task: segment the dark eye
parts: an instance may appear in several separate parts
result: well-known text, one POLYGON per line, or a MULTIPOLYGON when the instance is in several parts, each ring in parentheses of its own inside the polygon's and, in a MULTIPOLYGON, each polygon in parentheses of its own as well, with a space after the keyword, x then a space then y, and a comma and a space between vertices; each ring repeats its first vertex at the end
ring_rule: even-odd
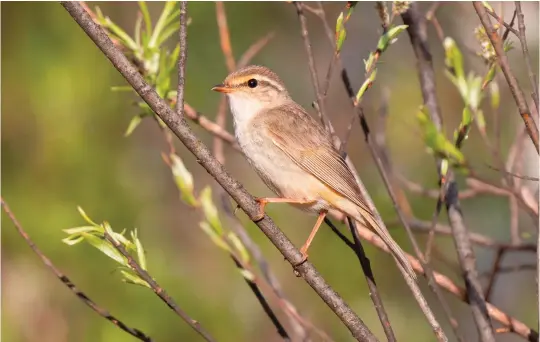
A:
POLYGON ((258 84, 257 80, 255 79, 249 79, 247 83, 248 87, 253 88, 255 88, 258 84))

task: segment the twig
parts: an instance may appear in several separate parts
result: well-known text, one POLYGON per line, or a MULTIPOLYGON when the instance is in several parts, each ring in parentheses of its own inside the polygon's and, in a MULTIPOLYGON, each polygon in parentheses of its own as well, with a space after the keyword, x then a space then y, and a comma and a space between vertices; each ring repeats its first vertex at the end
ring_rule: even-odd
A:
POLYGON ((526 29, 524 19, 524 15, 521 8, 521 1, 515 1, 515 6, 517 15, 518 23, 519 35, 518 35, 520 42, 527 69, 533 92, 533 100, 537 109, 539 108, 538 89, 538 80, 533 70, 527 44, 525 30, 526 29))
MULTIPOLYGON (((507 328, 509 332, 513 332, 532 342, 538 342, 538 332, 530 328, 520 321, 514 318, 508 314, 502 311, 491 303, 486 303, 487 311, 490 317, 499 322, 507 328)), ((434 276, 434 280, 439 286, 457 297, 464 302, 468 302, 467 292, 466 289, 460 287, 447 277, 437 272, 433 272, 434 276)), ((361 238, 369 242, 376 247, 390 254, 391 253, 386 245, 375 233, 364 227, 359 227, 359 233, 361 238)), ((407 254, 413 268, 417 272, 422 274, 425 272, 421 265, 421 262, 412 256, 407 254)))
POLYGON ((303 9, 303 3, 298 1, 294 3, 296 7, 298 17, 300 21, 301 28, 301 32, 304 44, 305 49, 308 55, 308 63, 313 86, 318 107, 317 111, 320 119, 325 128, 329 129, 327 123, 329 119, 327 115, 325 103, 322 93, 320 90, 319 82, 318 78, 311 44, 307 27, 307 20, 304 14, 303 9))
MULTIPOLYGON (((447 340, 445 335, 424 298, 416 282, 408 276, 403 273, 405 279, 419 305, 439 340, 447 340)), ((363 197, 365 199, 368 206, 374 213, 378 224, 385 228, 384 223, 376 209, 372 200, 359 177, 358 177, 353 165, 347 159, 347 164, 352 170, 363 197)), ((342 64, 341 60, 338 55, 337 61, 340 67, 344 88, 351 99, 351 103, 356 114, 359 114, 362 109, 359 102, 357 103, 348 75, 342 64)), ((333 47, 333 40, 330 26, 329 26, 322 3, 319 2, 319 8, 318 15, 322 21, 330 43, 333 47)), ((409 237, 415 246, 414 237, 409 229, 407 227, 409 237)), ((368 131, 367 126, 363 125, 365 121, 361 121, 362 128, 368 131)), ((368 144, 373 156, 377 155, 373 152, 373 148, 368 144)), ((444 300, 441 296, 437 296, 441 302, 444 300)), ((400 271, 404 271, 400 266, 400 271)), ((434 284, 434 282, 429 282, 430 284, 434 284)))
POLYGON ((539 136, 538 129, 533 119, 523 92, 520 87, 517 80, 511 70, 508 59, 502 45, 501 39, 491 23, 486 10, 482 2, 477 1, 473 1, 473 5, 496 52, 498 63, 502 70, 508 84, 528 133, 536 149, 537 153, 540 153, 539 148, 539 136))
POLYGON ((99 306, 93 301, 83 292, 76 287, 67 276, 58 269, 47 256, 46 257, 43 253, 31 239, 10 209, 7 203, 0 196, 0 202, 6 213, 14 225, 18 232, 23 238, 33 251, 41 260, 55 275, 59 280, 83 302, 98 314, 122 330, 142 341, 149 342, 153 340, 144 333, 138 329, 130 327, 104 309, 99 306))
MULTIPOLYGON (((325 99, 328 90, 334 63, 339 59, 339 52, 335 49, 329 65, 323 88, 323 93, 320 92, 317 73, 314 63, 313 53, 309 39, 309 33, 307 27, 307 21, 302 10, 302 3, 296 2, 296 6, 301 25, 302 35, 305 47, 310 63, 310 71, 315 91, 322 123, 332 135, 333 128, 329 119, 325 115, 324 109, 320 106, 324 105, 325 99)), ((348 223, 352 233, 355 238, 355 248, 353 249, 359 260, 370 291, 370 297, 372 300, 378 316, 386 336, 389 341, 395 341, 395 336, 376 285, 373 273, 369 260, 365 254, 360 241, 357 236, 355 223, 348 217, 348 223)), ((340 151, 344 154, 349 135, 348 133, 345 139, 340 145, 340 151)), ((324 15, 324 10, 321 3, 319 4, 322 15, 324 15)), ((352 6, 348 2, 347 7, 352 6)), ((348 132, 352 129, 352 122, 350 128, 348 132)), ((333 137, 337 140, 339 138, 333 137)))
MULTIPOLYGON (((453 233, 454 240, 467 289, 467 296, 480 337, 481 341, 491 342, 495 340, 490 320, 486 310, 486 306, 481 286, 476 269, 476 261, 468 235, 459 204, 457 183, 455 182, 452 170, 449 170, 444 181, 440 171, 441 160, 437 158, 437 169, 441 183, 441 195, 437 201, 436 208, 432 223, 435 224, 443 199, 446 206, 448 216, 453 233)), ((442 126, 442 118, 440 114, 436 94, 434 73, 430 54, 427 43, 427 35, 425 25, 425 18, 421 15, 417 4, 413 2, 407 12, 402 15, 405 24, 409 25, 407 30, 409 34, 418 63, 418 68, 423 98, 431 118, 439 131, 442 126)))
POLYGON ((362 321, 322 277, 309 261, 302 263, 303 258, 301 253, 273 222, 266 214, 262 220, 258 220, 259 210, 259 205, 240 183, 231 177, 221 164, 214 158, 209 150, 193 133, 186 121, 171 110, 169 106, 143 78, 129 62, 125 56, 117 49, 100 26, 95 24, 81 6, 75 2, 62 2, 62 4, 72 17, 109 59, 115 67, 124 77, 149 106, 167 125, 190 151, 194 154, 198 161, 226 190, 248 216, 256 224, 278 249, 286 259, 316 292, 351 332, 356 339, 366 341, 377 341, 375 337, 362 321))
POLYGON ((215 341, 209 333, 201 326, 199 322, 193 319, 176 304, 176 303, 158 283, 151 277, 147 271, 143 269, 118 240, 116 240, 106 232, 104 234, 105 239, 109 242, 125 257, 130 268, 142 279, 147 282, 147 283, 161 300, 189 325, 204 339, 210 342, 215 341))
POLYGON ((241 68, 247 66, 253 58, 256 55, 265 47, 274 36, 275 34, 274 32, 270 32, 264 36, 257 41, 248 48, 243 54, 240 58, 237 64, 237 68, 241 68))
POLYGON ((374 306, 388 341, 389 342, 395 342, 396 339, 387 314, 377 287, 369 259, 366 255, 359 236, 355 222, 348 216, 347 222, 354 240, 353 250, 359 261, 367 282, 369 290, 369 294, 374 306))
POLYGON ((187 39, 187 24, 188 20, 187 13, 187 1, 180 1, 180 14, 179 18, 180 22, 179 37, 179 45, 180 51, 178 63, 178 75, 177 100, 177 106, 176 110, 179 116, 184 116, 184 100, 185 78, 185 71, 187 59, 188 50, 187 39))
MULTIPOLYGON (((512 19, 510 23, 508 23, 504 22, 503 18, 498 16, 495 12, 491 11, 486 9, 487 13, 497 20, 497 22, 501 24, 506 28, 506 32, 511 32, 519 38, 519 33, 515 28, 514 30, 513 25, 514 19, 512 19)), ((507 36, 508 33, 506 33, 507 36)))

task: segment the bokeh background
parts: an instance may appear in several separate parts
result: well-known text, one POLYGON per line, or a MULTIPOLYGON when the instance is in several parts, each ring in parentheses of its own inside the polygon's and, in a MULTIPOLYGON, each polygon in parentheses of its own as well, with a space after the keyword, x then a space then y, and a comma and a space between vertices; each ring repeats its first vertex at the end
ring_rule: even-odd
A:
MULTIPOLYGON (((112 92, 110 87, 125 84, 124 80, 58 3, 3 3, 1 8, 2 70, 2 194, 33 240, 77 286, 123 321, 144 331, 158 341, 198 341, 198 337, 149 290, 123 283, 115 263, 87 244, 70 247, 62 243, 63 229, 84 224, 76 209, 80 204, 95 221, 109 221, 116 230, 137 228, 147 251, 150 272, 190 315, 198 320, 220 341, 276 341, 280 338, 229 258, 197 227, 201 216, 181 202, 169 171, 159 154, 168 149, 154 120, 146 119, 129 138, 122 136, 132 116, 138 113, 132 94, 112 92)), ((6 341, 131 341, 135 340, 80 303, 41 263, 2 214, 2 338, 6 341)), ((422 100, 409 38, 405 34, 381 56, 377 81, 365 97, 365 110, 374 128, 385 91, 390 92, 387 144, 396 171, 428 188, 436 188, 436 174, 432 158, 424 149, 415 115, 422 100)), ((286 3, 230 3, 226 7, 234 55, 238 58, 254 42, 272 30, 276 36, 252 62, 267 65, 280 74, 296 100, 308 109, 314 98, 295 7, 286 3)), ((189 26, 186 101, 209 118, 214 118, 220 97, 209 89, 228 74, 219 43, 214 2, 193 2, 187 7, 193 23, 189 26)), ((320 230, 310 252, 310 260, 378 336, 385 339, 356 259, 327 228, 320 230)), ((431 331, 390 257, 365 244, 393 327, 401 341, 434 341, 431 331)), ((290 267, 260 231, 239 212, 252 238, 259 244, 288 296, 305 317, 338 341, 352 340, 346 329, 304 281, 295 277, 290 267)), ((363 61, 375 47, 381 31, 373 3, 360 2, 352 17, 342 57, 357 89, 363 80, 363 61)), ((436 13, 446 35, 453 37, 464 52, 466 69, 483 75, 486 67, 472 51, 479 49, 472 30, 480 23, 470 3, 445 3, 436 13)), ((492 302, 532 327, 536 325, 534 272, 528 271, 499 276, 492 302)), ((504 241, 509 241, 509 208, 507 198, 485 196, 462 201, 464 216, 470 230, 504 241)), ((396 221, 388 194, 366 148, 360 127, 354 126, 348 151, 386 221, 396 221)), ((437 78, 438 95, 448 137, 457 128, 463 107, 458 93, 444 75, 444 53, 432 25, 428 27, 437 78)), ((315 219, 286 206, 272 205, 267 210, 289 237, 300 247, 315 219)), ((504 80, 499 77, 501 96, 502 151, 505 155, 522 123, 504 80)), ((497 179, 491 156, 474 127, 463 149, 469 161, 485 177, 497 179)), ((328 107, 338 133, 343 137, 352 113, 337 74, 331 85, 328 107)), ((241 156, 226 145, 227 168, 257 196, 269 193, 241 156)), ((319 74, 324 75, 332 53, 319 20, 307 13, 319 74)), ((439 237, 434 265, 461 285, 452 239, 439 237)), ((136 3, 90 3, 98 6, 120 26, 132 33, 138 8, 136 3)), ((538 75, 538 3, 524 3, 527 37, 535 71, 538 75)), ((447 295, 456 318, 472 342, 477 336, 467 305, 447 295)), ((196 190, 215 183, 179 142, 178 151, 195 177, 196 190)), ((509 53, 510 62, 526 94, 531 92, 517 38, 511 36, 516 48, 509 53)), ((430 219, 435 204, 434 200, 408 194, 417 218, 430 219)), ((538 172, 537 158, 530 142, 525 143, 526 173, 534 177, 538 172)), ((488 271, 494 256, 493 251, 476 248, 479 272, 488 271)), ((528 216, 520 214, 520 228, 526 239, 534 240, 535 227, 528 216)), ((329 3, 324 5, 332 26, 344 3, 329 3)), ((391 233, 407 251, 411 246, 399 225, 391 233)), ((535 260, 533 255, 511 254, 504 265, 535 260)), ((191 124, 205 144, 212 144, 212 135, 191 124)), ((154 21, 162 9, 160 2, 148 4, 154 21)), ((492 132, 492 112, 485 106, 488 132, 492 132)), ((514 4, 504 4, 504 17, 509 20, 514 4)), ((514 335, 498 335, 500 341, 518 341, 514 335)), ((433 296, 422 279, 425 296, 434 304, 433 296)), ((449 325, 439 316, 447 331, 449 325)))

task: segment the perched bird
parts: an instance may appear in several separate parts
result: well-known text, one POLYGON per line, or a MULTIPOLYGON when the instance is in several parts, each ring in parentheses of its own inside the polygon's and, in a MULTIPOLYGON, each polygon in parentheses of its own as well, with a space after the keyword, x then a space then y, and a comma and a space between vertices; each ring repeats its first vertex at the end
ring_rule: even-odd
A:
POLYGON ((227 95, 234 122, 235 134, 242 152, 265 183, 279 198, 258 198, 262 219, 266 203, 288 203, 298 208, 319 214, 316 224, 301 250, 305 260, 308 255, 308 249, 317 231, 329 210, 334 209, 351 217, 359 223, 374 230, 388 246, 403 268, 415 278, 415 274, 403 251, 392 238, 387 230, 377 224, 372 212, 366 204, 352 173, 334 146, 330 134, 298 104, 291 97, 282 81, 276 74, 266 67, 251 65, 229 74, 221 84, 214 86, 213 90, 227 95))

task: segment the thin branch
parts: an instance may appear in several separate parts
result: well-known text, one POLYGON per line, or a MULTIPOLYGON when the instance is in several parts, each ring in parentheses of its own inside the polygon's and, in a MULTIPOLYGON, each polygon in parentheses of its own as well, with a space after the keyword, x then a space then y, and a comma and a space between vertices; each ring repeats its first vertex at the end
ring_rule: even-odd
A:
POLYGON ((329 119, 327 115, 325 103, 322 93, 320 90, 319 82, 316 69, 311 43, 307 27, 307 20, 304 14, 303 9, 303 2, 294 2, 297 12, 298 17, 300 21, 301 28, 301 32, 304 44, 305 49, 308 55, 308 63, 310 71, 311 80, 313 85, 318 107, 317 111, 322 124, 328 129, 327 123, 329 119))
MULTIPOLYGON (((510 32, 517 36, 519 39, 519 33, 515 28, 514 30, 513 25, 514 19, 512 19, 510 23, 508 23, 504 22, 503 18, 498 16, 495 12, 491 11, 486 9, 487 13, 497 20, 497 22, 501 24, 506 28, 506 32, 510 32)), ((508 33, 505 34, 508 35, 508 33)))
POLYGON ((184 100, 185 78, 185 74, 188 51, 187 38, 187 24, 188 20, 187 9, 187 1, 180 1, 180 14, 179 18, 180 22, 179 39, 179 45, 180 51, 178 63, 178 80, 176 110, 178 115, 183 117, 184 113, 184 100))
MULTIPOLYGON (((419 305, 436 335, 438 339, 444 341, 448 339, 445 335, 422 294, 416 282, 405 273, 402 267, 399 267, 406 281, 419 305)), ((385 230, 386 228, 369 194, 365 188, 354 167, 348 158, 346 161, 354 175, 363 197, 365 199, 368 206, 373 212, 376 218, 378 224, 380 224, 385 230)), ((337 61, 341 70, 341 74, 345 90, 350 98, 352 106, 356 113, 359 114, 362 109, 360 103, 356 103, 354 92, 352 89, 350 80, 341 60, 338 55, 337 61)), ((322 5, 319 1, 319 6, 318 15, 322 21, 330 43, 333 47, 334 42, 333 41, 331 29, 326 18, 326 14, 322 5)), ((411 231, 407 228, 409 237, 415 246, 416 243, 411 231)), ((442 297, 438 296, 439 300, 443 301, 442 297)), ((340 147, 340 143, 338 142, 337 146, 340 147)), ((373 150, 370 146, 370 149, 373 154, 373 150)), ((366 126, 362 125, 363 130, 366 126)), ((434 282, 429 282, 430 284, 434 284, 434 282)))
POLYGON ((17 219, 3 198, 0 197, 1 205, 19 233, 33 251, 41 260, 69 290, 73 292, 81 301, 93 310, 99 315, 106 319, 122 330, 142 341, 149 342, 153 340, 144 333, 138 329, 130 327, 104 309, 99 306, 93 301, 83 292, 76 287, 67 276, 58 269, 47 256, 46 257, 43 253, 31 239, 17 219))
POLYGON ((539 148, 539 135, 538 128, 533 119, 523 92, 520 87, 518 82, 511 69, 509 63, 508 58, 503 48, 502 41, 497 32, 494 28, 490 20, 487 12, 482 2, 477 1, 473 1, 473 5, 495 50, 497 57, 498 63, 505 77, 515 101, 522 119, 525 125, 527 132, 533 143, 537 152, 540 153, 539 148))
POLYGON ((258 40, 247 49, 240 58, 237 64, 237 69, 242 68, 248 65, 253 58, 268 44, 275 34, 274 32, 270 32, 258 40))
MULTIPOLYGON (((435 225, 443 199, 446 206, 448 216, 453 233, 454 240, 467 289, 468 298, 481 341, 494 342, 494 336, 490 320, 486 309, 486 305, 476 268, 476 260, 463 218, 459 204, 457 183, 455 182, 452 170, 449 170, 444 181, 440 169, 440 159, 436 159, 438 165, 437 169, 441 182, 441 195, 437 201, 436 209, 432 222, 435 225)), ((418 68, 423 100, 429 111, 431 119, 440 131, 442 126, 442 121, 436 96, 435 79, 431 56, 428 48, 425 18, 420 12, 417 4, 413 2, 407 12, 402 15, 404 23, 408 25, 407 29, 418 63, 418 68)))
POLYGON ((263 219, 259 221, 259 205, 240 183, 231 177, 221 164, 214 158, 208 148, 196 137, 183 117, 176 114, 169 106, 143 78, 122 53, 114 45, 100 26, 95 24, 81 6, 75 2, 62 2, 62 4, 72 17, 109 59, 115 67, 124 77, 149 106, 177 136, 188 149, 194 154, 198 161, 226 190, 248 216, 254 222, 279 250, 285 258, 315 291, 338 317, 351 332, 356 339, 366 341, 378 341, 362 321, 337 293, 330 286, 309 261, 303 262, 302 254, 273 222, 266 214, 263 219))
POLYGON ((524 15, 521 8, 521 1, 515 1, 515 6, 517 15, 518 23, 519 35, 518 35, 522 49, 523 54, 533 92, 533 100, 537 109, 539 108, 538 89, 538 79, 536 75, 533 70, 529 53, 526 39, 525 28, 524 15))
POLYGON ((210 342, 215 341, 209 333, 201 326, 199 322, 193 319, 176 304, 176 303, 158 283, 151 277, 147 271, 142 268, 119 241, 116 240, 106 232, 104 234, 105 239, 113 245, 126 259, 128 264, 133 271, 150 286, 156 295, 170 308, 204 339, 210 342))
MULTIPOLYGON (((520 321, 516 319, 490 303, 486 303, 487 311, 490 317, 503 325, 509 332, 513 332, 531 342, 538 342, 538 332, 530 328, 520 321)), ((437 272, 433 272, 435 281, 438 285, 464 302, 468 303, 468 298, 466 289, 460 287, 447 277, 442 274, 437 272)), ((383 241, 373 232, 367 228, 363 227, 359 227, 359 233, 361 238, 369 242, 376 247, 390 254, 391 252, 383 241)), ((407 254, 413 268, 417 272, 421 274, 425 272, 421 265, 420 261, 412 256, 407 254)))
POLYGON ((354 240, 353 250, 359 261, 367 282, 369 290, 369 294, 374 306, 388 341, 389 342, 395 342, 396 339, 387 314, 377 287, 369 259, 366 255, 359 236, 355 222, 348 216, 347 222, 354 240))

